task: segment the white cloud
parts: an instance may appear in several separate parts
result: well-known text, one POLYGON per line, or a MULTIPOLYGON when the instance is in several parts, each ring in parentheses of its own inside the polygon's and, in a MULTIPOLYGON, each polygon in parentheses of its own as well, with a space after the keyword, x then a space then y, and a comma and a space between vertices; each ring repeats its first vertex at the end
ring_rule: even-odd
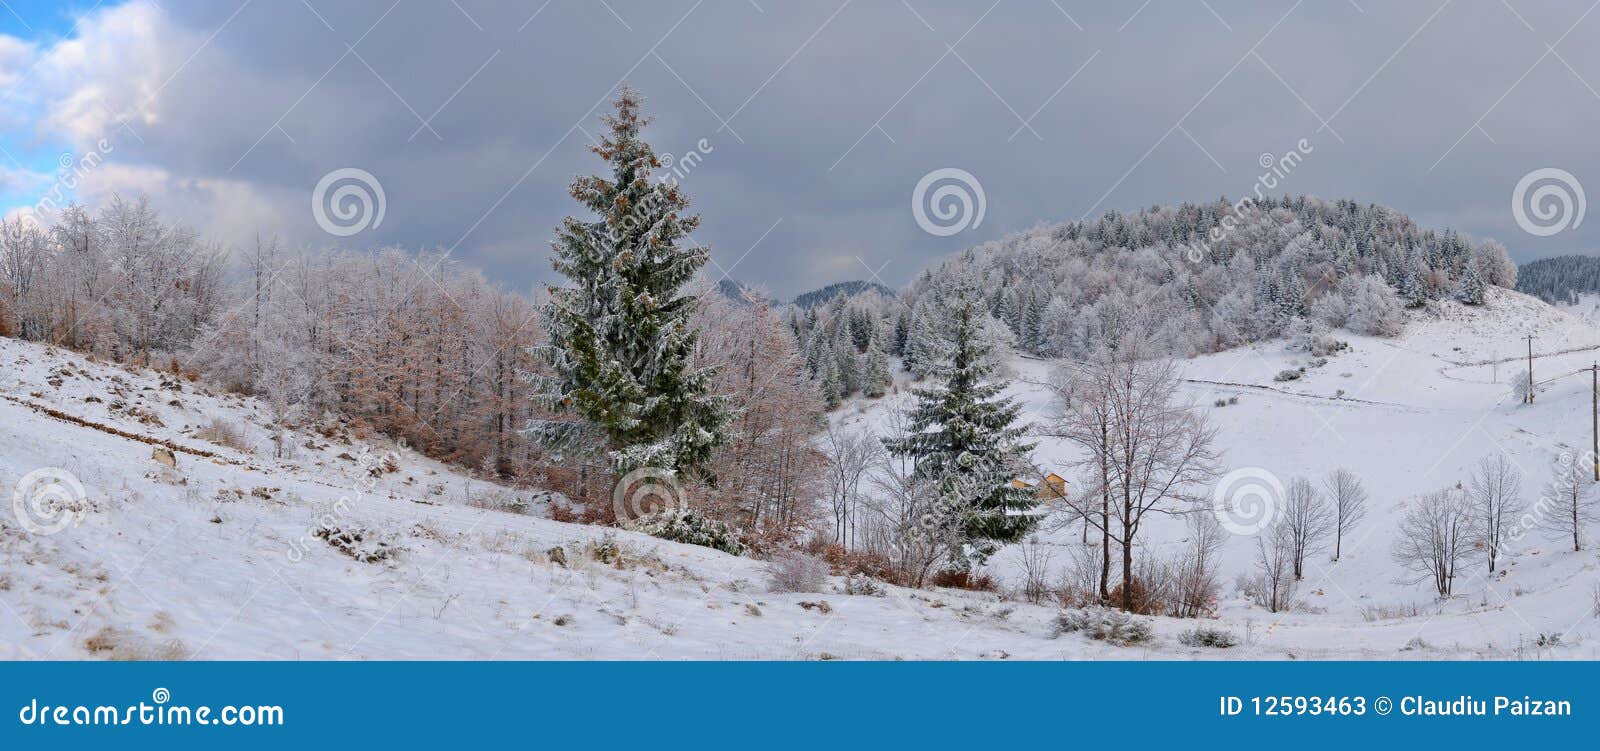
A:
POLYGON ((123 122, 151 124, 159 118, 159 93, 184 61, 183 50, 194 50, 205 41, 193 32, 173 24, 160 10, 147 2, 134 2, 94 12, 79 19, 75 36, 66 38, 39 52, 38 67, 24 86, 42 108, 41 128, 68 136, 74 145, 81 146, 104 139, 123 122))
POLYGON ((34 45, 12 36, 0 35, 0 86, 9 90, 17 85, 26 74, 33 61, 36 49, 34 45))
POLYGON ((27 193, 31 192, 49 181, 49 176, 38 172, 10 167, 0 164, 0 196, 18 193, 27 193))
POLYGON ((245 181, 176 175, 161 167, 130 165, 108 162, 84 175, 78 189, 80 202, 89 206, 100 206, 115 193, 128 197, 147 195, 155 206, 161 207, 165 217, 193 228, 204 237, 239 242, 255 232, 268 237, 286 227, 304 225, 303 218, 289 216, 289 207, 308 200, 289 191, 271 191, 245 181))

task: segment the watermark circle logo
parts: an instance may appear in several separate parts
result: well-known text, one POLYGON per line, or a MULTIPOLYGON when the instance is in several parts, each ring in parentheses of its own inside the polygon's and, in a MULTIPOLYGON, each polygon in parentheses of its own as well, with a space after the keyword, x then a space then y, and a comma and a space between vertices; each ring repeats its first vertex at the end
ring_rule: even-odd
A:
POLYGON ((1516 223, 1523 231, 1536 236, 1550 236, 1569 229, 1576 229, 1582 222, 1586 209, 1586 197, 1580 182, 1571 172, 1548 166, 1525 174, 1515 186, 1511 200, 1512 210, 1516 223))
POLYGON ((81 483, 72 473, 59 468, 48 467, 32 471, 20 479, 13 492, 13 512, 20 525, 31 534, 42 535, 54 534, 81 521, 86 493, 81 483))
POLYGON ((641 467, 626 474, 619 479, 613 490, 613 511, 616 518, 623 521, 637 519, 666 511, 670 509, 687 507, 684 490, 672 471, 654 467, 641 467))
POLYGON ((1237 535, 1253 535, 1273 524, 1282 509, 1285 489, 1280 479, 1270 471, 1257 467, 1249 467, 1234 470, 1221 477, 1213 491, 1212 510, 1217 519, 1224 528, 1237 535))
POLYGON ((311 198, 312 212, 317 225, 327 233, 341 237, 348 237, 369 229, 375 229, 380 226, 386 212, 386 195, 380 181, 369 172, 358 168, 348 167, 332 171, 324 175, 315 186, 311 198))
POLYGON ((986 195, 978 179, 969 172, 956 168, 943 168, 927 173, 916 184, 911 198, 913 215, 919 227, 930 234, 937 236, 949 236, 980 226, 986 211, 986 195))

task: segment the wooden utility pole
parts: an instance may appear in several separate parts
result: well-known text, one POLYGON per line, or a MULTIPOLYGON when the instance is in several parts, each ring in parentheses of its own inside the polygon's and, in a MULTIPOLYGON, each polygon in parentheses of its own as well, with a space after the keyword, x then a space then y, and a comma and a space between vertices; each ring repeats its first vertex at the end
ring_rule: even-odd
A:
POLYGON ((1533 366, 1532 343, 1535 337, 1531 333, 1525 337, 1528 342, 1528 387, 1527 391, 1526 402, 1531 404, 1534 400, 1534 395, 1535 387, 1533 373, 1533 366))

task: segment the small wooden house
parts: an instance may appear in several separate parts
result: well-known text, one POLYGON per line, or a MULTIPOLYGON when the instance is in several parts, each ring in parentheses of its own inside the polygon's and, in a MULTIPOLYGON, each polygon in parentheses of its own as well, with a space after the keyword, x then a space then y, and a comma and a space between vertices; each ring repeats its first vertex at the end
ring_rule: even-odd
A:
POLYGON ((1021 479, 1014 479, 1012 483, 1014 487, 1023 488, 1032 488, 1036 499, 1045 501, 1062 499, 1066 498, 1066 479, 1051 471, 1038 484, 1030 483, 1021 479))

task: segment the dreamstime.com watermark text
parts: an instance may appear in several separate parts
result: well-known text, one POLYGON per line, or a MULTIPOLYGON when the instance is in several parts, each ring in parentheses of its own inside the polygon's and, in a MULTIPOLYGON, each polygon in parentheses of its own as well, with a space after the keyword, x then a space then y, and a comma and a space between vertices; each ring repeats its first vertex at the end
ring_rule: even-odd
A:
POLYGON ((169 704, 171 695, 167 688, 157 688, 152 693, 150 701, 141 700, 132 705, 61 705, 43 704, 36 697, 18 711, 18 723, 27 726, 213 726, 232 727, 281 726, 285 724, 285 713, 280 705, 226 705, 218 707, 169 704))

